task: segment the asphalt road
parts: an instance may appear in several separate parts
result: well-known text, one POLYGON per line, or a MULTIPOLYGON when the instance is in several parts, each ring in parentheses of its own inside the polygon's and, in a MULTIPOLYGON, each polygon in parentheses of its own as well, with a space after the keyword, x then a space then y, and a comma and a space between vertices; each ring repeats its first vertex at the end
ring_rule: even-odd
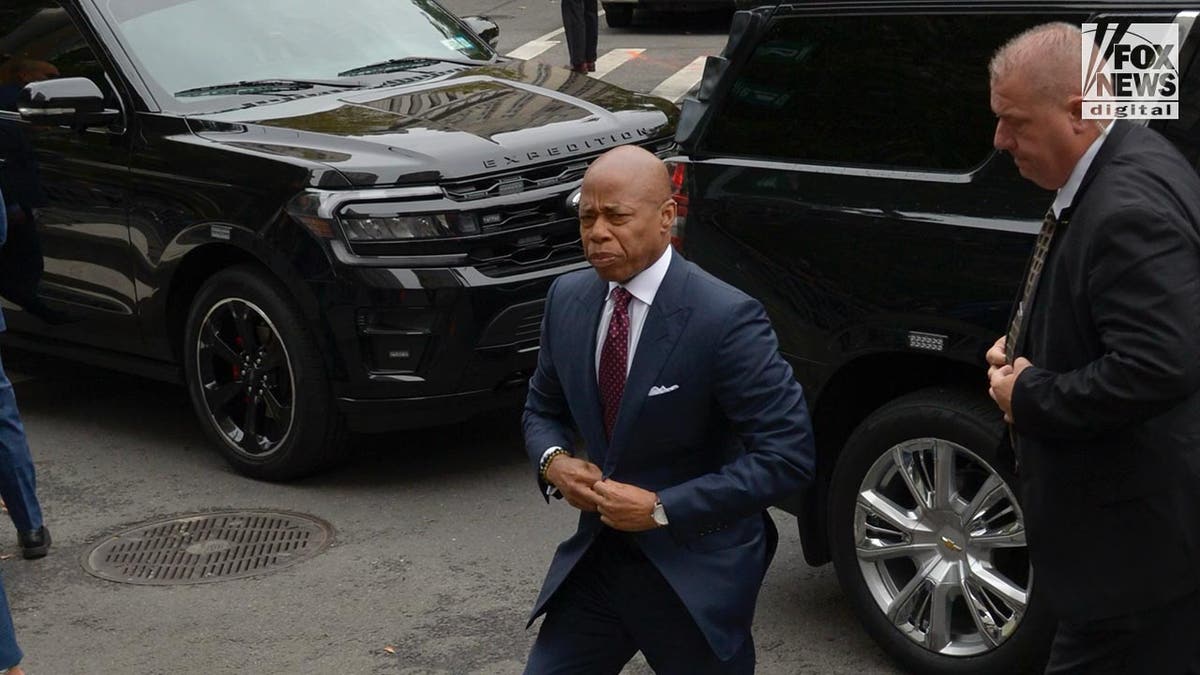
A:
MULTIPOLYGON (((10 351, 4 360, 17 379, 17 394, 37 464, 42 502, 55 542, 49 557, 36 562, 19 558, 15 533, 0 534, 0 563, 30 675, 113 673, 151 674, 298 673, 396 674, 405 673, 518 673, 535 634, 523 626, 555 545, 574 529, 574 516, 562 501, 547 506, 536 493, 532 472, 523 458, 516 410, 455 427, 355 439, 353 459, 339 470, 293 484, 263 484, 234 474, 203 441, 183 388, 10 351), (83 571, 84 557, 109 535, 145 521, 217 509, 284 509, 316 516, 335 527, 335 542, 318 557, 261 577, 182 586, 135 586, 98 579, 83 571)), ((783 539, 764 586, 755 626, 760 674, 895 673, 844 605, 831 568, 806 567, 791 515, 775 513, 783 539)), ((633 663, 627 673, 646 673, 643 663, 633 663)))
MULTIPOLYGON (((516 411, 454 427, 356 440, 356 455, 347 466, 319 477, 284 485, 255 482, 232 473, 201 437, 182 388, 97 369, 50 362, 13 352, 5 356, 10 370, 33 377, 16 383, 18 397, 38 467, 41 498, 55 542, 48 559, 22 561, 12 532, 0 535, 0 564, 30 674, 67 675, 102 672, 156 675, 232 673, 519 673, 534 633, 523 626, 555 545, 573 530, 574 518, 568 506, 541 502, 521 450, 516 411), (219 509, 281 509, 315 515, 335 527, 334 544, 315 558, 262 577, 171 587, 135 586, 96 579, 81 564, 93 547, 111 534, 149 520, 219 509)), ((812 569, 804 564, 793 518, 777 512, 783 541, 763 589, 755 624, 760 673, 895 673, 849 612, 830 568, 812 569)), ((626 672, 649 672, 636 661, 626 672)))
MULTIPOLYGON (((340 469, 312 479, 283 485, 255 482, 234 474, 202 439, 183 388, 10 351, 3 356, 12 375, 38 467, 41 498, 55 543, 48 559, 21 561, 13 531, 0 535, 0 563, 30 675, 245 673, 519 673, 534 634, 524 623, 555 545, 574 529, 574 515, 564 503, 543 504, 522 453, 515 410, 451 428, 355 439, 353 460, 340 469), (217 583, 161 587, 113 583, 86 574, 82 562, 94 546, 116 532, 150 520, 222 509, 279 509, 311 514, 333 525, 334 543, 319 556, 275 573, 217 583)), ((776 513, 783 540, 762 592, 755 627, 760 673, 897 673, 848 611, 831 569, 806 567, 792 517, 776 513)), ((616 84, 648 92, 697 58, 720 50, 728 27, 728 14, 657 17, 639 14, 635 27, 617 32, 601 25, 601 50, 644 49, 604 77, 616 84)), ((558 4, 544 0, 453 0, 447 4, 459 14, 489 14, 502 25, 502 53, 518 48, 559 28, 558 4)), ((565 62, 565 46, 557 43, 537 56, 550 63, 565 62)), ((649 672, 636 660, 626 672, 649 672)))

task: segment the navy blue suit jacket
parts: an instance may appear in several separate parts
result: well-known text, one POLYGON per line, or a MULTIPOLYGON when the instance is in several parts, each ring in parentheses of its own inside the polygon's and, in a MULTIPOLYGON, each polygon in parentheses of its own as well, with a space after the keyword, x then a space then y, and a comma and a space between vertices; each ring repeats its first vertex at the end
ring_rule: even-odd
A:
MULTIPOLYGON (((523 420, 527 452, 536 469, 542 453, 552 445, 578 450, 577 437, 606 477, 657 492, 671 524, 635 535, 637 543, 682 600, 720 659, 732 658, 749 635, 757 594, 778 538, 766 506, 807 486, 814 472, 814 450, 811 427, 803 393, 789 365, 779 356, 776 336, 760 303, 711 276, 678 255, 673 255, 667 274, 647 314, 610 442, 605 437, 595 367, 597 329, 608 288, 592 269, 561 276, 548 291, 538 366, 531 381, 523 420), (654 396, 647 395, 655 387, 676 388, 654 396)), ((530 619, 532 624, 603 527, 597 513, 581 513, 576 533, 559 546, 530 619)))

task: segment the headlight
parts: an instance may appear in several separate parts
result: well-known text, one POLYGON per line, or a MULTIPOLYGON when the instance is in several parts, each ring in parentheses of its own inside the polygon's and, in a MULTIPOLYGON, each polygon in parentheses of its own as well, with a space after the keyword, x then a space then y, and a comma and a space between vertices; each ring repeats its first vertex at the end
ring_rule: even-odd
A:
POLYGON ((333 239, 339 229, 348 242, 394 242, 478 235, 480 231, 479 219, 472 213, 397 213, 405 209, 403 202, 442 195, 440 189, 435 187, 422 187, 336 192, 309 191, 299 194, 289 202, 287 209, 288 214, 319 238, 333 239))
POLYGON ((344 216, 338 217, 348 241, 409 240, 452 236, 456 234, 444 214, 428 214, 426 215, 402 215, 375 217, 364 217, 344 216))

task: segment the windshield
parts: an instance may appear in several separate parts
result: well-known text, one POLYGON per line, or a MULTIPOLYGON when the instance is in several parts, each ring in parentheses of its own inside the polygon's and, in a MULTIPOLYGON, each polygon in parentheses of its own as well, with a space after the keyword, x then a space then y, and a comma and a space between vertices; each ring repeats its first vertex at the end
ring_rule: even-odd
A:
MULTIPOLYGON (((325 80, 338 78, 338 73, 393 59, 415 56, 452 59, 487 60, 491 52, 479 38, 456 22, 446 10, 431 0, 271 0, 104 0, 100 3, 129 53, 138 62, 141 73, 168 94, 228 83, 269 79, 325 80)), ((227 95, 228 91, 218 91, 213 95, 227 95)))

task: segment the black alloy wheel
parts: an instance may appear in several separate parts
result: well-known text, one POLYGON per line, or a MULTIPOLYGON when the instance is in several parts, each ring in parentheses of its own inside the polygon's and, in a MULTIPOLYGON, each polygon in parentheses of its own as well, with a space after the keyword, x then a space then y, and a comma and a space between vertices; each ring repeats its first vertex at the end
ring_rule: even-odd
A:
POLYGON ((261 308, 246 300, 226 297, 213 306, 202 320, 196 348, 197 370, 209 413, 231 450, 252 462, 279 451, 291 430, 294 416, 295 385, 286 348, 273 325, 261 308))
POLYGON ((194 299, 185 332, 185 368, 193 406, 204 430, 235 469, 248 476, 269 480, 285 480, 308 474, 328 464, 342 444, 342 423, 332 403, 327 376, 318 352, 281 284, 256 267, 243 266, 221 271, 206 282, 194 299))
POLYGON ((1040 672, 1053 632, 1053 621, 1038 593, 1028 555, 1023 514, 1014 477, 997 457, 1002 428, 998 410, 985 396, 934 387, 905 395, 875 410, 852 434, 838 459, 831 482, 828 514, 831 550, 840 583, 869 634, 888 652, 912 671, 936 675, 1040 672))

